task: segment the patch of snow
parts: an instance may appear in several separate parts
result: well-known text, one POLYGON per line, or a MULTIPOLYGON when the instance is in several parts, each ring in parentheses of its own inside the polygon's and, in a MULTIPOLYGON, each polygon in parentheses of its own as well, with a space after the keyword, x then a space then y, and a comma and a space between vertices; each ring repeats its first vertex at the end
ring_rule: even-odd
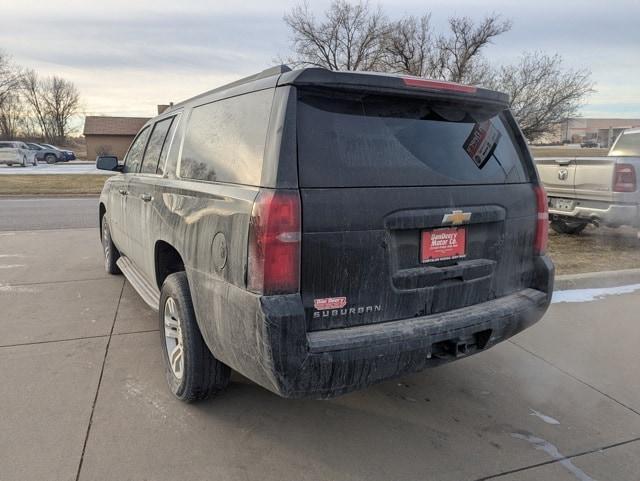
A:
POLYGON ((632 293, 640 289, 640 284, 630 284, 632 285, 604 288, 576 289, 570 290, 554 291, 552 299, 552 303, 564 303, 589 302, 601 299, 607 296, 626 294, 632 293))
POLYGON ((545 423, 553 425, 559 425, 560 423, 559 421, 554 418, 551 417, 541 413, 533 409, 530 409, 531 412, 530 415, 535 416, 539 418, 545 422, 545 423))
POLYGON ((554 459, 559 461, 557 462, 565 468, 580 481, 596 481, 588 475, 586 473, 576 466, 560 452, 556 446, 541 438, 536 437, 530 434, 512 433, 511 436, 515 438, 527 441, 534 446, 536 450, 540 450, 545 452, 554 459))
POLYGON ((0 293, 33 293, 38 292, 38 290, 30 287, 22 286, 18 286, 6 285, 0 284, 0 293))
POLYGON ((33 175, 56 174, 80 174, 103 175, 113 175, 115 172, 99 170, 96 168, 95 163, 81 164, 73 164, 59 163, 57 164, 41 164, 37 166, 17 167, 0 167, 0 175, 33 175))
POLYGON ((25 267, 25 265, 23 264, 10 264, 6 265, 0 265, 0 269, 9 269, 14 268, 25 267))

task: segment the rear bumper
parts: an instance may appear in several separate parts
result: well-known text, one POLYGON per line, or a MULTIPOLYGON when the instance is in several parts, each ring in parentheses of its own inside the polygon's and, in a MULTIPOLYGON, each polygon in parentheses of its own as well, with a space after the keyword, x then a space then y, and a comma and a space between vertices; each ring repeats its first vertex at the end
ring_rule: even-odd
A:
POLYGON ((0 159, 0 165, 18 164, 22 164, 22 159, 15 158, 13 159, 0 159))
POLYGON ((279 319, 277 314, 284 307, 282 298, 261 298, 262 310, 267 331, 266 341, 272 350, 269 356, 271 373, 272 390, 282 396, 292 398, 309 397, 324 398, 342 394, 402 375, 456 360, 485 350, 531 326, 543 316, 549 305, 553 288, 554 267, 547 257, 539 257, 537 262, 534 286, 488 302, 433 315, 349 328, 307 332, 300 338, 300 332, 288 316, 279 319))
POLYGON ((570 211, 550 208, 549 211, 550 216, 556 215, 560 216, 586 220, 607 226, 614 226, 627 225, 635 227, 640 227, 640 208, 634 204, 609 204, 605 202, 597 202, 581 201, 581 205, 577 205, 570 211))
POLYGON ((300 294, 260 296, 201 275, 201 271, 188 271, 191 285, 201 285, 208 288, 193 290, 192 295, 201 331, 214 356, 248 378, 283 397, 294 398, 323 398, 335 396, 395 377, 462 358, 487 349, 529 327, 542 317, 549 305, 553 290, 554 268, 548 256, 535 257, 530 287, 490 301, 438 314, 349 328, 308 331, 300 294))
POLYGON ((532 289, 526 289, 512 295, 485 303, 441 314, 368 326, 312 332, 307 335, 308 354, 299 365, 282 365, 275 376, 280 380, 278 394, 287 397, 332 397, 395 377, 456 360, 487 349, 530 326, 540 319, 548 306, 548 297, 546 293, 532 289))

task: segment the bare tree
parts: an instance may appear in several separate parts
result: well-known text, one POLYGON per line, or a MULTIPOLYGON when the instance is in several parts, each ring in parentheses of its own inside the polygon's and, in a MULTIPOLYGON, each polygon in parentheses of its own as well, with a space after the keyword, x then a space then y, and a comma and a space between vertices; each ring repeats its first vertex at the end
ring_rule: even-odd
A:
POLYGON ((53 141, 51 123, 47 116, 46 107, 43 100, 43 88, 41 79, 34 70, 27 70, 22 77, 21 82, 21 87, 24 99, 30 109, 30 113, 36 121, 43 136, 47 141, 53 141))
POLYGON ((397 21, 390 23, 385 36, 383 65, 387 71, 459 82, 480 83, 492 77, 492 69, 481 53, 493 38, 511 29, 511 22, 502 20, 498 15, 487 16, 478 24, 468 17, 453 17, 449 19, 449 32, 434 37, 430 24, 430 15, 426 14, 421 17, 407 16, 397 21))
POLYGON ((19 86, 21 71, 13 62, 10 56, 0 50, 0 102, 6 96, 15 93, 19 86))
POLYGON ((432 63, 432 72, 436 77, 456 82, 475 82, 488 72, 488 68, 481 55, 483 49, 496 37, 511 29, 511 22, 507 20, 502 20, 500 16, 494 14, 485 17, 479 24, 468 17, 454 17, 449 19, 449 34, 438 36, 437 45, 437 54, 432 63))
POLYGON ((56 143, 63 141, 69 132, 69 124, 72 117, 78 113, 80 101, 78 90, 73 83, 56 76, 41 79, 34 70, 27 70, 23 76, 21 84, 24 98, 30 108, 32 115, 36 120, 43 135, 49 142, 56 143))
POLYGON ((1 97, 0 98, 0 138, 11 139, 16 138, 19 134, 25 115, 24 107, 21 98, 17 92, 10 92, 1 97))
POLYGON ((494 80, 489 86, 506 93, 510 96, 512 110, 526 137, 532 141, 549 132, 562 120, 575 114, 587 96, 594 91, 590 71, 584 70, 562 69, 562 58, 558 55, 551 55, 536 52, 525 53, 517 64, 504 66, 499 69, 494 80))
POLYGON ((379 70, 383 53, 382 42, 387 26, 387 22, 380 8, 372 9, 368 2, 359 1, 351 4, 344 0, 334 0, 326 11, 324 20, 318 21, 310 10, 307 3, 294 7, 284 18, 285 23, 291 28, 293 35, 292 43, 295 57, 291 62, 298 65, 317 66, 333 70, 379 70))
POLYGON ((575 113, 582 102, 593 89, 589 70, 563 70, 561 57, 537 53, 524 55, 519 63, 496 68, 487 61, 483 53, 496 37, 510 30, 512 23, 496 14, 489 15, 478 21, 465 17, 450 17, 448 31, 438 35, 432 30, 429 13, 422 16, 406 16, 390 22, 379 8, 375 10, 361 1, 351 4, 344 0, 335 0, 329 7, 322 21, 316 20, 306 3, 293 8, 284 18, 293 33, 294 64, 318 66, 334 70, 361 70, 384 71, 486 86, 504 91, 510 95, 513 111, 528 138, 533 140, 552 130, 555 123, 575 113))
POLYGON ((80 99, 79 92, 73 83, 69 81, 56 76, 46 79, 43 83, 43 102, 45 106, 45 110, 51 126, 55 142, 60 142, 65 139, 69 131, 69 123, 72 117, 78 112, 80 99))
POLYGON ((433 37, 430 24, 431 14, 426 14, 421 17, 408 16, 390 24, 386 30, 383 46, 383 55, 382 62, 385 70, 396 73, 403 73, 418 76, 429 76, 431 72, 431 67, 434 50, 433 37))

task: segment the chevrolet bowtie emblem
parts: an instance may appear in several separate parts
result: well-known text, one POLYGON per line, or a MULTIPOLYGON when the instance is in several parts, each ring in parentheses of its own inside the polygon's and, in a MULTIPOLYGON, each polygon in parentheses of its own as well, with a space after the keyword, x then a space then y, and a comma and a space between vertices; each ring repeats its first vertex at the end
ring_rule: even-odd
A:
POLYGON ((469 221, 471 217, 471 213, 467 212, 464 212, 460 210, 454 210, 452 213, 443 215, 442 224, 446 224, 459 225, 469 221))

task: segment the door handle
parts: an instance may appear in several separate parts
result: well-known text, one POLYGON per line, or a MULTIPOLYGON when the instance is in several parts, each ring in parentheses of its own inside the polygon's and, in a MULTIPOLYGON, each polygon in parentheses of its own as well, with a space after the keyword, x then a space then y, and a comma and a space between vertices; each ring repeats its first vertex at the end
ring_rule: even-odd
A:
POLYGON ((152 195, 148 193, 144 193, 140 195, 140 197, 143 201, 148 202, 152 200, 152 195))
POLYGON ((126 189, 125 189, 122 188, 118 190, 121 195, 128 195, 128 193, 126 189))

